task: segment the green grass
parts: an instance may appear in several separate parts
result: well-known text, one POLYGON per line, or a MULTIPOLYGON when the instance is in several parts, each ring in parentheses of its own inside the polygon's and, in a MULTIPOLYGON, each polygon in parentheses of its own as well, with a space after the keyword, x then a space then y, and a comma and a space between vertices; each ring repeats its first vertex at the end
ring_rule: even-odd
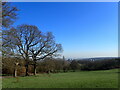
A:
POLYGON ((16 78, 3 78, 3 88, 117 88, 118 86, 118 69, 111 69, 113 70, 109 70, 93 71, 85 71, 73 72, 61 73, 51 74, 50 77, 46 74, 41 74, 36 76, 20 77, 19 78, 18 82, 16 82, 16 78))

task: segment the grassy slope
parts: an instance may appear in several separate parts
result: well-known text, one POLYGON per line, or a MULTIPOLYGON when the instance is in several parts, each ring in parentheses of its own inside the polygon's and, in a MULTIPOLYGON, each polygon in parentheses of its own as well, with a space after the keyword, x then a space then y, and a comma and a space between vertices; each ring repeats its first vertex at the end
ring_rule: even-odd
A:
POLYGON ((98 71, 89 71, 73 72, 63 73, 51 74, 50 78, 49 76, 45 74, 41 74, 36 76, 23 77, 19 77, 19 81, 17 83, 15 78, 3 78, 3 88, 117 88, 118 84, 118 72, 117 74, 118 70, 116 69, 112 70, 98 71))

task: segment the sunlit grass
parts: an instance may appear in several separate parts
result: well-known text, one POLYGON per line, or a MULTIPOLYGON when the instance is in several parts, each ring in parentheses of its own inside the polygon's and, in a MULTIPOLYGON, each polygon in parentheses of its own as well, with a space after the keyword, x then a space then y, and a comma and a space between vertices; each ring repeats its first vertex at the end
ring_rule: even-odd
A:
POLYGON ((3 88, 117 88, 118 86, 118 70, 116 69, 112 69, 114 70, 109 70, 93 71, 84 71, 74 72, 60 73, 50 74, 50 76, 49 76, 46 74, 40 74, 36 76, 20 77, 18 78, 18 82, 16 78, 3 78, 3 88))

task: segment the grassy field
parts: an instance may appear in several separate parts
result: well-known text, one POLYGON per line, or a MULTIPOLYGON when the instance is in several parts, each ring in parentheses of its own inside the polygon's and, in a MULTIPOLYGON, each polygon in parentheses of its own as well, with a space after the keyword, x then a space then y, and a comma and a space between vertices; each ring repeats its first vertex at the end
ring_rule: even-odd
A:
POLYGON ((42 74, 35 76, 24 77, 20 77, 18 78, 18 82, 16 82, 16 78, 3 78, 3 88, 117 88, 118 86, 118 69, 114 69, 110 70, 94 71, 86 71, 72 72, 62 73, 50 74, 50 76, 49 76, 46 74, 42 74))

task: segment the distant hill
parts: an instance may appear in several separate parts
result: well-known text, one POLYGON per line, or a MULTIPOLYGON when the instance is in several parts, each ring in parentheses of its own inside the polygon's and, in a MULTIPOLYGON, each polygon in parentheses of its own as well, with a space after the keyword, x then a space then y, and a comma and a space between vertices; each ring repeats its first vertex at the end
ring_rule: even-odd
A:
POLYGON ((77 60, 106 60, 111 59, 115 59, 119 58, 120 60, 120 57, 97 57, 93 58, 84 58, 74 59, 77 60))

